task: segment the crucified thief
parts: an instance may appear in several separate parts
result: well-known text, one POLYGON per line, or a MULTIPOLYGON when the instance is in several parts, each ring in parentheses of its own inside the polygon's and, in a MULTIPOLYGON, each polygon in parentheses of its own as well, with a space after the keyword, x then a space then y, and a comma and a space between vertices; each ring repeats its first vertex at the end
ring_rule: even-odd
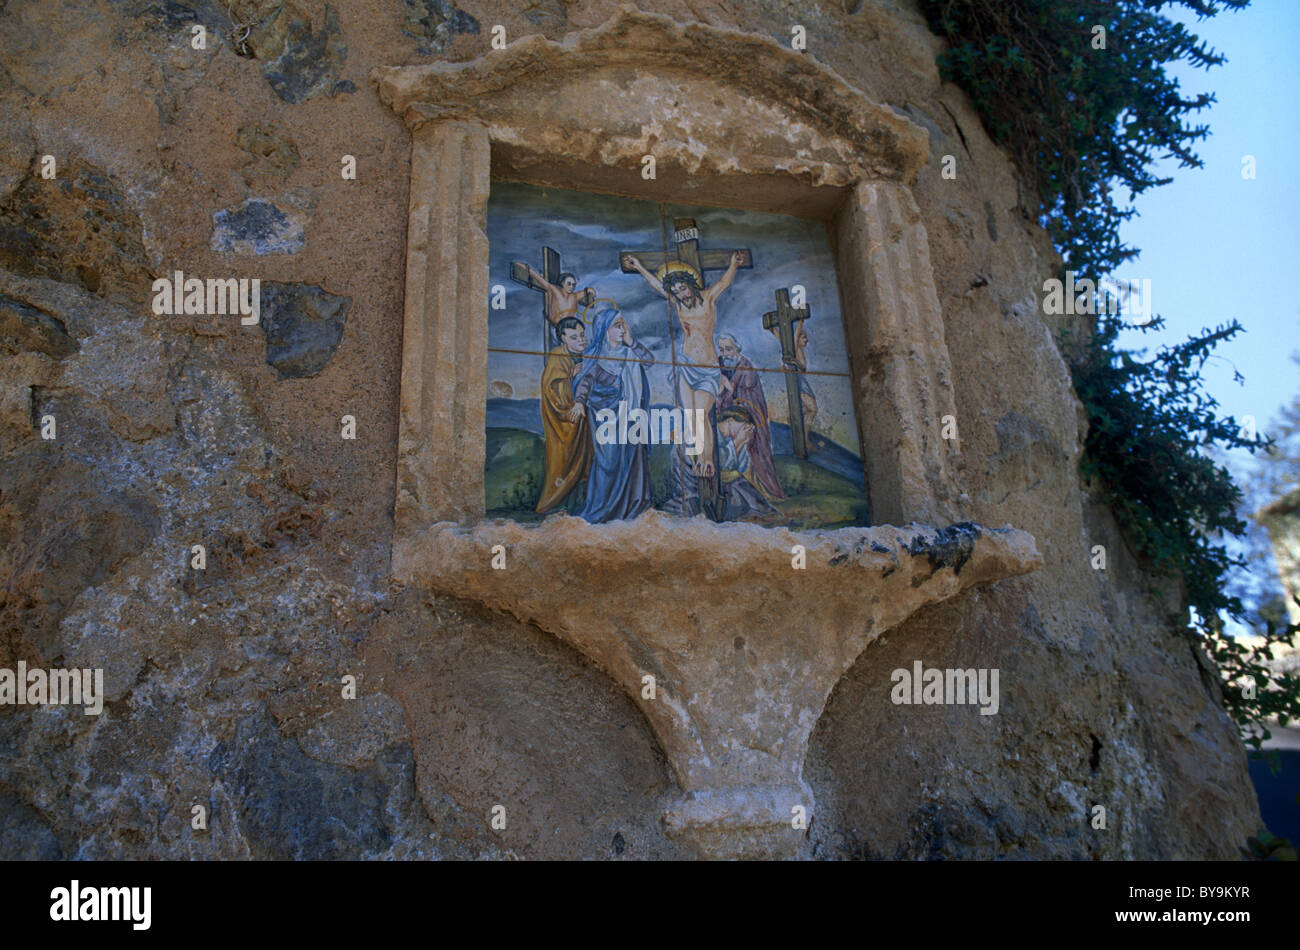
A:
POLYGON ((526 266, 528 273, 534 282, 546 295, 548 303, 546 310, 546 317, 553 326, 557 326, 562 318, 576 316, 579 306, 584 303, 585 298, 594 297, 594 292, 591 287, 584 288, 581 292, 577 291, 577 280, 574 274, 567 272, 560 275, 558 279, 558 286, 547 281, 545 277, 530 266, 526 266))
MULTIPOLYGON (((666 298, 675 312, 684 332, 682 351, 687 360, 677 367, 678 397, 687 419, 708 419, 719 393, 721 376, 714 339, 717 318, 716 301, 731 285, 743 258, 741 252, 733 252, 727 269, 719 279, 707 288, 701 288, 701 276, 694 267, 683 261, 670 261, 652 275, 633 254, 624 254, 622 264, 638 272, 655 292, 666 298)), ((709 478, 715 476, 713 427, 707 424, 700 436, 700 452, 690 464, 692 473, 698 477, 709 478)))

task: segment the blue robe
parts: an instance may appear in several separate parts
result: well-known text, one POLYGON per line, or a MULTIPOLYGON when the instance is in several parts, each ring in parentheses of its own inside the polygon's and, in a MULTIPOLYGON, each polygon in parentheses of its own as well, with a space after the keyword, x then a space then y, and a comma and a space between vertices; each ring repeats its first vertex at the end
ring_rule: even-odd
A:
MULTIPOLYGON (((605 408, 618 414, 620 402, 626 402, 626 412, 638 408, 649 411, 649 386, 644 367, 639 361, 653 360, 651 352, 638 342, 632 347, 609 345, 606 336, 619 312, 606 309, 595 321, 595 336, 584 355, 583 369, 575 383, 575 401, 585 402, 589 427, 594 436, 599 426, 596 413, 605 408), (600 359, 613 356, 621 359, 600 359)), ((593 454, 587 484, 585 505, 577 515, 592 523, 634 518, 652 506, 648 444, 601 444, 593 438, 593 454)))

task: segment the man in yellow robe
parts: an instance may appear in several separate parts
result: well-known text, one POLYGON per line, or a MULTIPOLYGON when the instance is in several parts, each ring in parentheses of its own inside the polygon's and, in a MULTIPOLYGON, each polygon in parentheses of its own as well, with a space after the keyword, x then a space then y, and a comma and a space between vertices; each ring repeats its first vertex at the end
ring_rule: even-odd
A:
POLYGON ((541 382, 541 410, 545 439, 544 446, 545 460, 542 492, 535 509, 539 513, 546 513, 558 507, 568 498, 571 504, 578 499, 570 497, 577 487, 585 482, 592 457, 591 435, 585 412, 573 402, 572 379, 581 365, 580 357, 586 346, 585 328, 578 318, 570 316, 560 319, 556 326, 562 343, 547 355, 541 382))

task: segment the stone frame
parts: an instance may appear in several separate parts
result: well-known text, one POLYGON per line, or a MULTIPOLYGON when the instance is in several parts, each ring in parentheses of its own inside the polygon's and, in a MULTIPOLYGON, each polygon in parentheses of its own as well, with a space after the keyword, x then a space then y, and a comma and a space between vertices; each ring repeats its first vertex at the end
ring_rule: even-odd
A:
POLYGON ((791 833, 791 803, 812 814, 813 797, 801 774, 809 736, 836 682, 871 641, 915 611, 973 586, 1032 570, 1042 563, 1029 534, 957 524, 962 496, 949 458, 957 443, 941 439, 942 418, 956 412, 950 365, 925 231, 909 185, 928 158, 928 133, 894 110, 873 102, 818 62, 763 36, 674 20, 624 6, 607 24, 554 41, 533 35, 467 62, 377 69, 371 74, 382 98, 410 127, 413 141, 392 572, 400 582, 478 601, 553 633, 596 662, 623 687, 647 717, 684 793, 663 817, 668 830, 707 857, 791 855, 804 835, 791 833), (484 519, 489 275, 485 209, 493 178, 637 197, 801 214, 830 224, 873 527, 804 532, 645 513, 636 521, 594 525, 560 514, 533 525, 484 519), (759 645, 732 636, 737 625, 776 632, 759 645), (656 156, 657 180, 640 177, 644 154, 656 156), (791 570, 795 545, 807 550, 807 568, 791 570), (508 551, 509 571, 490 568, 496 550, 508 551), (641 693, 646 674, 661 684, 655 699, 641 693), (733 651, 743 651, 749 666, 738 674, 733 651))
POLYGON ((928 156, 928 134, 901 114, 867 99, 824 66, 767 38, 695 24, 685 25, 628 7, 603 27, 574 34, 560 44, 532 35, 467 63, 377 69, 373 74, 382 97, 410 126, 413 139, 405 297, 396 524, 399 539, 443 521, 473 523, 483 518, 488 292, 486 206, 491 180, 501 178, 657 200, 688 201, 818 217, 831 224, 872 519, 875 524, 946 523, 957 519, 948 456, 953 447, 940 438, 941 416, 955 414, 950 365, 924 227, 908 185, 928 156), (554 109, 526 107, 525 85, 616 75, 633 67, 643 75, 659 67, 675 79, 675 92, 735 83, 750 93, 750 111, 709 127, 709 117, 673 106, 674 121, 690 135, 683 141, 658 134, 636 114, 635 88, 621 102, 606 94, 600 107, 610 125, 638 121, 618 140, 557 136, 554 109), (786 124, 779 148, 749 152, 745 169, 721 167, 735 161, 724 131, 748 120, 786 124), (641 180, 640 159, 654 153, 660 174, 654 182, 641 180))

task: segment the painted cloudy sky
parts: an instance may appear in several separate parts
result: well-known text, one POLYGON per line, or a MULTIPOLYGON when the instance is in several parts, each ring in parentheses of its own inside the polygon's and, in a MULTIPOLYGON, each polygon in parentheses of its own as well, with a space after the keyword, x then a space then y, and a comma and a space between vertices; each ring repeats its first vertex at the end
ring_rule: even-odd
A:
MULTIPOLYGON (((671 402, 670 307, 638 275, 621 273, 620 250, 659 250, 671 239, 673 218, 695 218, 704 250, 751 249, 756 267, 739 272, 731 289, 719 299, 717 332, 736 335, 746 356, 758 367, 781 369, 778 339, 762 328, 762 314, 776 308, 774 290, 803 283, 811 310, 809 370, 845 375, 809 377, 820 407, 814 427, 860 455, 850 392, 845 341, 833 266, 823 223, 786 216, 738 210, 654 203, 641 200, 535 187, 511 182, 493 182, 488 211, 491 283, 506 287, 506 309, 489 311, 489 347, 540 352, 543 338, 542 296, 509 279, 511 260, 525 261, 540 271, 543 244, 560 252, 563 270, 576 273, 580 287, 592 286, 600 298, 612 298, 627 318, 637 340, 647 346, 661 363, 648 368, 653 402, 671 402)), ((493 352, 488 355, 491 393, 516 398, 537 398, 543 357, 493 352)), ((784 422, 788 417, 784 378, 781 373, 761 374, 772 419, 784 422)), ((707 279, 713 283, 722 272, 709 272, 707 279)), ((607 304, 599 303, 589 317, 607 304)))

